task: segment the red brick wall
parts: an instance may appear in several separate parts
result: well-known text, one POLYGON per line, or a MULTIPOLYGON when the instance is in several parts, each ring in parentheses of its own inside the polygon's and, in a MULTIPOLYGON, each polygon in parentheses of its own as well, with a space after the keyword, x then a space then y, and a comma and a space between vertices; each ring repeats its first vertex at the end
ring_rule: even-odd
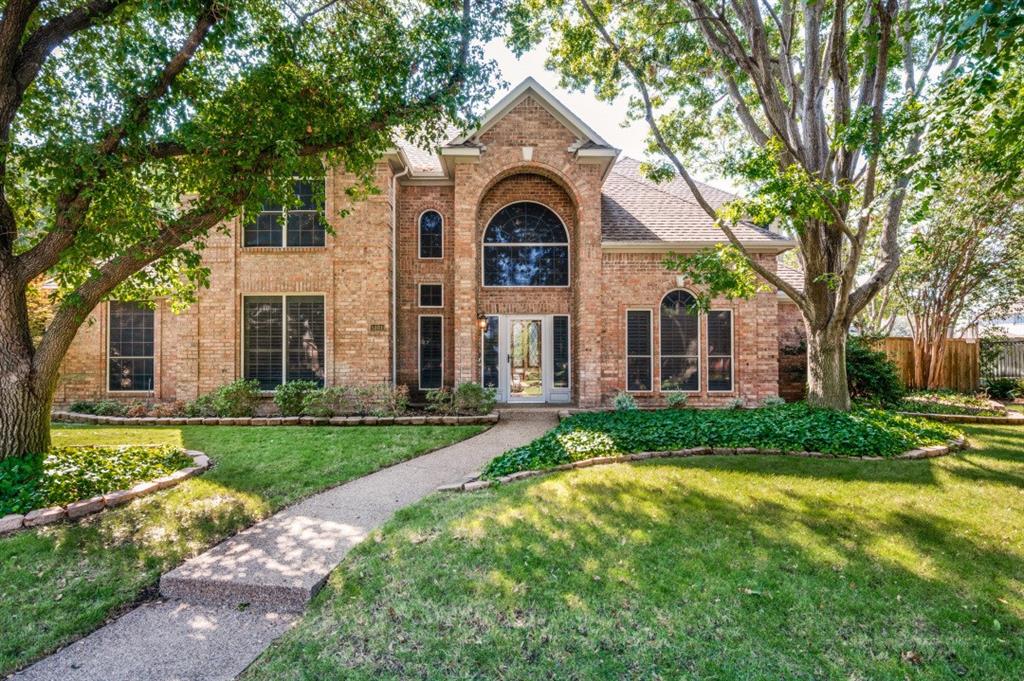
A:
POLYGON ((789 300, 779 300, 779 395, 789 401, 797 401, 804 397, 806 389, 806 374, 807 370, 806 351, 801 349, 801 344, 805 341, 806 335, 802 314, 797 306, 789 300))

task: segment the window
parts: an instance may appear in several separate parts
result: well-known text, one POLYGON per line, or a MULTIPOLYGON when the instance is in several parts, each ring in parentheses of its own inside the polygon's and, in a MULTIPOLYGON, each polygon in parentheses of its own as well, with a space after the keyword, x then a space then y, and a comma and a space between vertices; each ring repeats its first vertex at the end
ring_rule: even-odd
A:
POLYGON ((499 385, 499 317, 489 315, 486 319, 486 326, 482 335, 482 387, 497 389, 499 385))
POLYGON ((686 291, 677 290, 668 293, 662 301, 660 314, 661 386, 662 391, 700 391, 699 369, 699 325, 698 316, 694 309, 695 298, 686 291))
POLYGON ((544 205, 530 202, 521 202, 507 206, 496 213, 484 232, 483 255, 483 282, 485 286, 567 286, 569 279, 569 252, 567 231, 558 216, 544 205))
POLYGON ((567 316, 556 315, 552 318, 553 326, 553 381, 552 386, 556 388, 569 388, 569 382, 570 344, 569 320, 567 316))
POLYGON ((442 284, 419 284, 419 307, 443 307, 443 288, 442 284))
POLYGON ((650 310, 628 310, 626 314, 626 329, 627 333, 626 344, 627 365, 626 390, 639 392, 652 390, 653 385, 652 346, 652 314, 650 310))
POLYGON ((108 390, 113 391, 154 391, 154 311, 137 303, 112 301, 109 305, 108 369, 108 390))
POLYGON ((420 215, 419 222, 419 258, 424 259, 438 259, 443 257, 443 218, 437 211, 429 210, 420 215))
POLYGON ((324 386, 324 300, 322 296, 291 295, 287 296, 246 296, 243 302, 244 378, 258 380, 261 390, 272 390, 285 381, 308 380, 324 386))
POLYGON ((420 316, 419 321, 419 388, 423 390, 440 389, 443 385, 443 318, 439 316, 420 316))
POLYGON ((732 312, 727 310, 709 312, 707 318, 708 370, 708 390, 726 392, 733 390, 733 363, 732 312))
POLYGON ((265 203, 253 222, 247 223, 244 227, 244 246, 249 247, 317 247, 325 245, 325 231, 316 195, 312 181, 299 180, 294 183, 293 187, 298 203, 295 207, 286 207, 276 204, 265 203))

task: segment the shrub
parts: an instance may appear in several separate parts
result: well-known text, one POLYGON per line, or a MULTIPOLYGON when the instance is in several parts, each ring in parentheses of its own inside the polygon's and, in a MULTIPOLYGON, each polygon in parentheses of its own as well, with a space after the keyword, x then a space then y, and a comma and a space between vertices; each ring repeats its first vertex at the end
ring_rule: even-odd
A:
POLYGON ((889 406, 896 405, 905 394, 905 388, 897 372, 896 366, 884 352, 872 349, 867 341, 858 337, 850 337, 847 345, 846 358, 847 375, 850 394, 853 398, 870 401, 889 406))
POLYGON ((312 381, 300 380, 286 382, 276 387, 273 399, 282 416, 297 416, 302 415, 305 397, 308 393, 319 389, 319 385, 312 381))
POLYGON ((128 404, 113 399, 95 401, 83 400, 77 401, 72 403, 69 408, 72 412, 95 415, 108 416, 124 416, 128 409, 128 404))
POLYGON ((446 387, 441 388, 428 391, 425 396, 426 402, 426 410, 429 412, 444 415, 449 415, 454 413, 454 396, 452 390, 446 387))
POLYGON ((125 410, 124 415, 128 417, 136 418, 148 416, 150 408, 147 404, 138 401, 134 401, 125 405, 125 410))
POLYGON ((948 425, 900 415, 889 411, 859 406, 848 412, 812 408, 804 403, 792 403, 768 409, 704 410, 699 409, 644 411, 634 410, 579 414, 563 421, 551 431, 527 445, 510 450, 490 461, 483 476, 493 478, 522 470, 541 469, 597 456, 608 456, 647 451, 667 451, 704 446, 729 448, 748 447, 786 451, 815 451, 843 456, 892 456, 920 446, 944 443, 961 433, 948 425))
POLYGON ((240 379, 220 387, 210 393, 200 396, 186 406, 185 411, 188 416, 242 417, 254 416, 261 398, 259 385, 257 381, 240 379))
POLYGON ((745 402, 742 398, 736 397, 729 400, 725 403, 724 408, 728 410, 740 409, 745 407, 745 402))
POLYGON ((669 395, 667 399, 667 406, 672 409, 682 409, 687 407, 688 403, 688 395, 684 393, 680 393, 676 392, 669 395))
POLYGON ((985 390, 988 396, 993 399, 1006 400, 1012 400, 1024 395, 1024 381, 1018 379, 1001 377, 999 378, 990 378, 985 380, 984 385, 985 390))
POLYGON ((637 410, 638 406, 634 396, 626 392, 619 391, 614 398, 613 404, 616 411, 624 411, 637 410))
POLYGON ((399 415, 405 412, 408 406, 408 386, 392 386, 388 384, 382 383, 353 389, 351 393, 354 410, 358 415, 388 416, 399 415))
POLYGON ((352 414, 355 412, 352 401, 351 390, 346 387, 339 386, 314 390, 305 393, 302 406, 302 414, 306 416, 321 417, 328 417, 352 414))
POLYGON ((496 391, 482 386, 473 382, 466 382, 457 386, 452 395, 453 410, 458 415, 482 415, 490 413, 496 404, 496 391))
POLYGON ((4 459, 0 463, 0 516, 10 513, 24 513, 36 508, 54 505, 62 505, 120 489, 126 489, 142 481, 151 480, 192 464, 192 459, 178 448, 167 446, 87 446, 54 448, 42 456, 4 459))
POLYGON ((186 403, 182 401, 173 401, 171 402, 162 402, 154 404, 151 408, 149 414, 151 416, 161 418, 176 417, 185 415, 186 403))
POLYGON ((766 408, 770 408, 782 406, 786 404, 786 402, 782 397, 775 395, 769 395, 762 399, 761 406, 766 408))

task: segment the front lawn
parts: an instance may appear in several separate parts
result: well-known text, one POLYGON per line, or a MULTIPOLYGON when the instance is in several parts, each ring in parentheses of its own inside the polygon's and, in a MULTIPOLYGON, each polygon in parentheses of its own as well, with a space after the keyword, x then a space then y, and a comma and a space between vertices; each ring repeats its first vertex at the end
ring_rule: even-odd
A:
POLYGON ((340 428, 310 427, 229 427, 117 428, 70 426, 54 426, 54 445, 164 444, 205 451, 215 466, 200 477, 81 522, 25 531, 0 540, 0 676, 91 630, 139 599, 154 595, 158 576, 186 559, 273 512, 308 495, 481 432, 482 427, 418 426, 340 428))
POLYGON ((654 460, 564 472, 473 493, 437 494, 406 510, 347 556, 301 623, 271 647, 245 676, 246 680, 460 678, 539 679, 703 678, 714 679, 1024 679, 1024 441, 1019 430, 1003 426, 965 427, 974 449, 955 456, 919 461, 859 461, 741 456, 654 460))
POLYGON ((654 411, 629 410, 579 414, 561 422, 558 427, 533 442, 509 451, 491 461, 484 471, 485 477, 495 478, 518 471, 543 469, 588 458, 651 451, 666 451, 697 447, 748 448, 819 452, 841 456, 893 456, 921 446, 943 444, 961 433, 955 428, 878 409, 858 407, 849 413, 810 408, 802 402, 755 409, 666 409, 654 411))

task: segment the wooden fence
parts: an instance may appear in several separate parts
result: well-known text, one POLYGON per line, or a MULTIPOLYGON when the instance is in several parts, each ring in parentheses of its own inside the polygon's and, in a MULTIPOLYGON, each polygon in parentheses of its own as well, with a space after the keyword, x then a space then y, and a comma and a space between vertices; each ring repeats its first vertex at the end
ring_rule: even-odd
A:
MULTIPOLYGON (((978 340, 948 339, 947 343, 942 372, 941 387, 961 392, 973 392, 980 388, 980 346, 978 340)), ((919 388, 914 379, 914 361, 912 340, 908 337, 888 337, 877 342, 876 347, 884 351, 897 367, 904 382, 910 388, 919 388)))
POLYGON ((986 353, 992 357, 986 363, 985 371, 986 377, 1024 378, 1024 339, 991 340, 985 339, 981 341, 985 346, 986 353))

